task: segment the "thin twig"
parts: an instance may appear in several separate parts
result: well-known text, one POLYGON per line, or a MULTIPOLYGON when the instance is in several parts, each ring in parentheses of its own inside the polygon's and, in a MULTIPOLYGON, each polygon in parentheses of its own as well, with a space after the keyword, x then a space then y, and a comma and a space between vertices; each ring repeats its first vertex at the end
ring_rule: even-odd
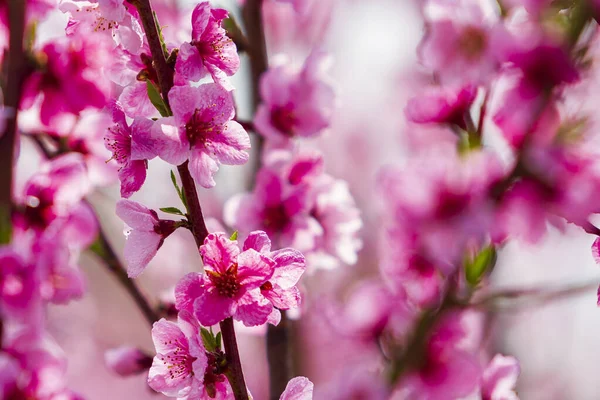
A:
POLYGON ((100 226, 97 245, 92 246, 91 250, 100 258, 104 261, 104 263, 108 268, 109 272, 115 276, 130 295, 150 325, 159 320, 160 318, 156 311, 154 310, 140 290, 134 280, 129 278, 125 269, 121 263, 112 247, 108 241, 105 233, 100 226))
POLYGON ((597 289, 599 285, 599 280, 594 280, 558 287, 544 287, 505 289, 490 293, 480 298, 460 306, 470 308, 482 309, 501 312, 510 311, 537 306, 551 302, 578 295, 597 289))

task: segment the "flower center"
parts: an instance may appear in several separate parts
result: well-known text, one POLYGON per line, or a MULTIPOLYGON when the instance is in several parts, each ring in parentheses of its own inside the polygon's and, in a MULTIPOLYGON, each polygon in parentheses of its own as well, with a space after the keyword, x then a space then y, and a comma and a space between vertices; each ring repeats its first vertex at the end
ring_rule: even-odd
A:
POLYGON ((289 221, 289 218, 282 203, 274 206, 268 206, 264 209, 263 214, 263 223, 266 230, 273 232, 279 232, 283 230, 287 225, 289 221))
POLYGON ((210 271, 207 271, 209 278, 216 288, 217 292, 222 296, 226 297, 233 298, 237 295, 241 287, 237 277, 238 265, 234 264, 227 269, 225 273, 222 274, 210 271))
POLYGON ((186 136, 191 147, 195 145, 202 145, 206 146, 212 136, 221 134, 225 126, 215 123, 214 118, 207 119, 203 117, 201 110, 196 109, 185 127, 186 136))
MULTIPOLYGON (((175 351, 167 355, 161 355, 160 359, 167 367, 168 373, 168 377, 172 380, 193 375, 192 363, 196 360, 196 357, 192 357, 189 353, 187 348, 182 347, 178 342, 175 351)), ((165 341, 165 345, 170 345, 174 343, 171 341, 165 341)))
POLYGON ((469 60, 474 60, 481 56, 481 55, 487 46, 487 38, 485 32, 479 28, 474 26, 468 26, 463 31, 458 41, 458 46, 462 54, 469 60))
POLYGON ((55 215, 53 211, 53 199, 52 194, 48 192, 50 189, 45 190, 43 189, 34 195, 27 195, 25 207, 23 214, 28 226, 36 228, 44 228, 54 219, 55 215))
POLYGON ((108 128, 109 134, 104 137, 106 146, 113 154, 112 158, 119 164, 124 164, 128 161, 131 151, 131 140, 129 135, 120 125, 116 124, 108 128))
POLYGON ((294 109, 293 104, 289 103, 284 106, 275 106, 271 111, 271 122, 274 127, 282 133, 287 136, 294 136, 294 128, 298 121, 294 114, 294 109))
POLYGON ((203 59, 212 58, 212 59, 217 58, 224 62, 227 59, 223 54, 226 47, 230 46, 232 42, 230 38, 224 35, 214 35, 212 38, 208 38, 208 40, 192 41, 191 44, 196 47, 200 55, 203 59))

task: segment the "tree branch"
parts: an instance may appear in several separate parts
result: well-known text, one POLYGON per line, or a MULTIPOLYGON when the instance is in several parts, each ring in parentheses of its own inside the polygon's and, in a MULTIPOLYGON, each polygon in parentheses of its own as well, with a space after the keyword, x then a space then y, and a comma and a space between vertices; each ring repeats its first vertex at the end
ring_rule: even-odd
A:
POLYGON ((25 24, 26 1, 9 1, 7 5, 8 9, 9 46, 6 58, 7 67, 4 79, 4 106, 5 128, 0 137, 0 183, 0 233, 0 242, 5 243, 10 242, 12 198, 14 152, 17 130, 17 116, 22 94, 22 86, 26 76, 32 71, 28 66, 23 45, 25 24))
MULTIPOLYGON (((148 41, 157 75, 162 96, 170 114, 171 113, 168 101, 168 94, 173 84, 174 71, 168 65, 166 60, 153 11, 148 0, 129 0, 137 9, 148 41)), ((240 360, 232 319, 228 318, 220 323, 221 330, 227 358, 229 371, 227 376, 233 390, 236 400, 249 400, 240 360)), ((178 170, 186 198, 188 210, 188 218, 191 224, 191 229, 197 246, 201 246, 208 233, 204 220, 194 181, 189 172, 188 161, 178 166, 178 170)))

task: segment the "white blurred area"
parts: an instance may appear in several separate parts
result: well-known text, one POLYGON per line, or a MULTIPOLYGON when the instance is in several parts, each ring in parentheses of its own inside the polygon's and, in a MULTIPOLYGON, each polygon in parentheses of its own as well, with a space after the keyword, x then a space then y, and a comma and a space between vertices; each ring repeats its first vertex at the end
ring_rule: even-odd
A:
MULTIPOLYGON (((361 253, 359 264, 345 271, 327 272, 307 282, 307 291, 318 282, 348 282, 348 277, 374 274, 376 264, 375 241, 377 237, 379 200, 374 190, 375 176, 381 165, 400 162, 407 156, 403 108, 406 100, 418 86, 412 81, 416 64, 416 47, 422 33, 422 21, 414 4, 408 0, 322 0, 335 3, 328 31, 318 43, 335 56, 333 74, 339 95, 339 106, 332 128, 325 137, 307 144, 323 149, 328 173, 347 180, 363 214, 365 247, 361 253)), ((517 312, 501 313, 495 316, 494 350, 519 357, 522 369, 519 390, 522 399, 542 400, 563 399, 596 400, 600 391, 597 362, 600 357, 600 312, 597 308, 595 289, 582 294, 517 312)), ((148 326, 128 296, 96 260, 90 254, 82 259, 89 290, 83 299, 65 306, 53 306, 48 317, 52 332, 69 357, 69 376, 72 388, 91 400, 155 399, 161 397, 146 386, 144 376, 123 379, 115 376, 103 366, 103 350, 125 344, 136 345, 151 353, 153 349, 148 326)), ((541 244, 530 248, 513 242, 502 250, 491 281, 499 288, 555 287, 600 279, 600 269, 592 259, 590 248, 593 237, 570 225, 563 233, 552 230, 541 244)), ((148 268, 137 280, 152 299, 168 298, 173 286, 185 272, 200 269, 200 260, 189 232, 178 232, 168 239, 148 268)), ((248 385, 255 399, 267 399, 267 373, 263 337, 244 330, 239 337, 248 385)), ((220 218, 222 204, 231 194, 244 190, 251 168, 222 166, 217 178, 217 187, 211 190, 200 189, 199 194, 206 216, 220 218)), ((174 168, 159 160, 152 160, 144 188, 131 198, 153 208, 180 205, 169 179, 169 170, 174 168)), ((102 223, 119 253, 123 247, 123 224, 114 214, 114 206, 120 195, 116 186, 98 191, 90 198, 101 215, 102 223)), ((18 168, 18 184, 35 172, 40 160, 35 148, 27 139, 23 139, 18 168)), ((241 115, 248 116, 248 60, 243 56, 243 67, 233 81, 241 115)), ((40 40, 61 35, 66 19, 57 12, 39 26, 40 40)), ((269 42, 270 51, 293 50, 292 57, 301 63, 307 49, 269 42)), ((303 373, 318 383, 322 380, 311 369, 328 355, 317 355, 314 361, 306 363, 303 373)), ((232 9, 236 2, 214 2, 232 9)), ((324 288, 313 287, 318 292, 324 288)))

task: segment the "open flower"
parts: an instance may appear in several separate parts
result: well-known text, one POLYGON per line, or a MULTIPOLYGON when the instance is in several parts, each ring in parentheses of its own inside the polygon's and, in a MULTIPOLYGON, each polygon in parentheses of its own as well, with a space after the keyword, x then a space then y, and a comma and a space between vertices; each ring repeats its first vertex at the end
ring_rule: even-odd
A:
POLYGON ((234 42, 227 36, 227 32, 221 26, 223 20, 227 18, 228 14, 226 10, 212 8, 209 2, 205 1, 198 4, 194 9, 192 15, 192 41, 183 43, 180 47, 175 67, 176 74, 176 81, 185 84, 187 80, 197 81, 210 73, 214 81, 228 90, 234 89, 226 78, 236 73, 241 63, 234 42))
POLYGON ((231 94, 217 84, 205 84, 198 87, 184 86, 174 86, 169 93, 169 100, 174 116, 160 119, 154 125, 154 134, 158 156, 165 161, 174 165, 179 165, 189 159, 190 173, 197 183, 207 188, 213 187, 215 183, 213 176, 218 169, 219 163, 234 165, 240 165, 246 163, 249 155, 244 151, 250 148, 250 141, 247 133, 240 124, 232 120, 234 116, 234 108, 231 94))
POLYGON ((154 323, 152 330, 152 337, 157 354, 154 358, 148 377, 148 383, 151 388, 170 397, 184 398, 192 392, 197 392, 203 383, 205 372, 208 362, 205 349, 200 339, 200 327, 192 315, 184 311, 179 314, 177 323, 171 322, 164 319, 154 323))
POLYGON ((228 239, 224 233, 214 233, 208 235, 200 249, 204 265, 205 274, 192 273, 185 276, 178 284, 176 288, 176 307, 180 310, 193 310, 200 323, 205 326, 211 326, 229 317, 243 322, 247 326, 263 325, 268 319, 273 310, 273 305, 261 293, 259 289, 262 285, 266 284, 273 275, 275 263, 272 259, 251 248, 245 249, 242 253, 236 241, 228 239))
POLYGON ((128 200, 120 200, 117 204, 116 213, 131 229, 128 233, 124 251, 124 255, 128 265, 127 270, 129 277, 134 278, 140 274, 155 255, 163 243, 165 238, 169 236, 177 227, 177 222, 170 220, 160 220, 156 212, 136 202, 128 200))
POLYGON ((335 95, 333 88, 324 73, 329 68, 330 58, 323 52, 315 51, 307 59, 301 71, 297 71, 286 61, 282 61, 271 68, 261 77, 260 90, 262 101, 257 111, 254 122, 259 132, 268 139, 278 142, 285 142, 296 136, 305 137, 313 137, 323 132, 330 124, 334 109, 335 95))
POLYGON ((320 268, 331 269, 344 264, 352 264, 356 262, 358 249, 363 245, 357 234, 362 225, 358 210, 345 182, 333 178, 323 172, 323 161, 321 155, 312 153, 294 154, 285 152, 285 159, 265 164, 258 173, 253 192, 239 194, 229 199, 225 206, 224 215, 225 222, 245 235, 255 229, 264 230, 273 241, 276 248, 292 247, 302 252, 309 261, 310 268, 320 268))
POLYGON ((24 84, 22 107, 26 109, 33 105, 38 96, 43 97, 40 108, 40 120, 45 125, 50 126, 55 124, 61 114, 67 113, 77 115, 87 107, 101 108, 105 106, 108 99, 109 84, 103 76, 102 68, 108 61, 109 54, 107 45, 100 41, 93 41, 80 36, 66 40, 59 40, 48 43, 42 48, 38 56, 43 62, 43 68, 33 73, 24 84))

